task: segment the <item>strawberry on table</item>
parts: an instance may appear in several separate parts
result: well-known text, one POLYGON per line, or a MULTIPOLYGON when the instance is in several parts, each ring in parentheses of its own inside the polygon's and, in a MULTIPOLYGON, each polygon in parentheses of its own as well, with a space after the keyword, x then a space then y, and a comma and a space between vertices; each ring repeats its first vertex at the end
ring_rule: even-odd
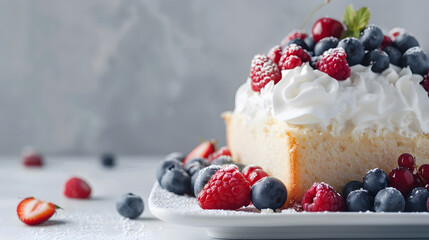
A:
POLYGON ((76 177, 72 177, 66 182, 64 190, 64 195, 69 198, 85 199, 90 197, 91 191, 91 187, 83 179, 76 177))
POLYGON ((51 203, 39 200, 32 197, 30 197, 23 200, 18 204, 17 209, 17 214, 19 219, 24 223, 28 225, 34 225, 39 224, 49 219, 56 211, 59 207, 51 203))
POLYGON ((208 158, 211 153, 215 152, 215 141, 204 141, 192 150, 186 157, 183 162, 184 166, 185 165, 187 161, 193 158, 208 158))

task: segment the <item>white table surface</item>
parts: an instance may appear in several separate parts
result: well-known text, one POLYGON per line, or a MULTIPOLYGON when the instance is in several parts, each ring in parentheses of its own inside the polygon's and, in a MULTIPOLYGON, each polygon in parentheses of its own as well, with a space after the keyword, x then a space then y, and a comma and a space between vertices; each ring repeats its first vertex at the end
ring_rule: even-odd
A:
POLYGON ((210 239, 204 229, 187 227, 163 222, 157 219, 150 213, 147 200, 155 179, 155 169, 161 157, 118 157, 116 167, 109 169, 102 167, 98 158, 94 157, 47 157, 42 168, 31 169, 23 167, 18 157, 0 157, 0 239, 152 239, 210 239), (37 226, 27 226, 17 218, 16 207, 21 200, 29 195, 39 199, 52 202, 62 207, 49 221, 37 226), (144 212, 140 218, 135 220, 128 220, 120 216, 116 211, 115 206, 116 198, 126 192, 132 192, 139 195, 144 199, 145 205, 144 212), (81 200, 67 199, 62 193, 65 181, 72 176, 78 176, 86 179, 92 188, 92 197, 88 200, 81 200))

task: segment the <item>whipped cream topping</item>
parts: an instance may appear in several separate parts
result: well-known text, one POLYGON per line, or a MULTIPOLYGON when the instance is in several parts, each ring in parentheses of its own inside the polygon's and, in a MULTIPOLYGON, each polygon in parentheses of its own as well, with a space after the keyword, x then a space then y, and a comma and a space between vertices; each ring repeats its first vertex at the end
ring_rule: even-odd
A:
POLYGON ((242 113, 250 119, 256 121, 271 116, 291 124, 298 125, 313 126, 324 129, 328 129, 334 134, 338 134, 349 129, 355 133, 362 133, 372 130, 380 134, 383 130, 394 131, 407 136, 413 136, 420 133, 429 133, 429 101, 428 94, 419 83, 423 80, 420 75, 413 74, 409 68, 399 68, 392 65, 380 74, 372 72, 370 68, 361 65, 351 66, 351 76, 344 81, 339 81, 318 70, 313 70, 307 63, 302 66, 289 70, 282 71, 282 80, 275 85, 271 82, 261 89, 260 93, 252 91, 250 79, 239 88, 236 95, 236 105, 235 112, 242 113))

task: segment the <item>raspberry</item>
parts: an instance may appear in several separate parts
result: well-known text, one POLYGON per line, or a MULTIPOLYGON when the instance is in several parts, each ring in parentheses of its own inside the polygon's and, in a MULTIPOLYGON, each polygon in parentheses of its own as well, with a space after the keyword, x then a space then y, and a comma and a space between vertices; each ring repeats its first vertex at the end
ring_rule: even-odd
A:
POLYGON ((281 70, 294 69, 294 68, 302 65, 302 62, 300 58, 294 55, 293 55, 286 57, 282 63, 283 64, 279 66, 281 70))
POLYGON ((281 80, 281 73, 279 69, 277 64, 271 60, 268 56, 260 54, 254 56, 252 61, 251 66, 250 78, 252 82, 251 86, 253 91, 259 92, 269 81, 274 81, 274 85, 281 80))
POLYGON ((283 50, 281 46, 277 45, 270 49, 270 51, 268 53, 268 57, 273 60, 276 64, 278 64, 281 57, 282 53, 283 50))
POLYGON ((303 199, 302 204, 304 211, 316 212, 329 211, 345 211, 345 206, 344 201, 340 194, 337 193, 331 186, 327 184, 322 182, 323 183, 316 182, 305 194, 303 199))
POLYGON ((382 50, 388 46, 390 46, 394 43, 393 42, 390 37, 389 37, 385 35, 383 35, 383 39, 381 45, 380 44, 380 49, 382 50))
POLYGON ((306 33, 301 30, 293 30, 282 40, 281 45, 285 45, 291 40, 297 38, 303 40, 308 36, 306 33))
POLYGON ((198 202, 201 208, 206 209, 217 209, 234 210, 243 206, 247 206, 250 202, 250 197, 251 189, 249 183, 239 171, 236 165, 228 165, 217 171, 211 178, 198 195, 198 202))
POLYGON ((208 159, 210 163, 211 162, 221 156, 231 156, 231 152, 230 151, 226 146, 224 146, 220 148, 215 152, 210 154, 207 159, 208 159))
POLYGON ((291 44, 285 49, 281 57, 279 62, 279 66, 282 66, 286 60, 287 57, 294 55, 300 58, 302 62, 307 62, 311 60, 311 56, 301 47, 296 44, 291 44))
POLYGON ((317 69, 328 74, 330 76, 334 78, 339 81, 346 80, 351 75, 351 71, 348 63, 347 62, 347 55, 344 50, 345 49, 339 48, 335 48, 324 52, 324 53, 319 59, 316 64, 317 69))
POLYGON ((91 189, 89 185, 83 180, 79 178, 75 177, 72 177, 66 182, 64 190, 64 194, 66 197, 73 198, 84 199, 89 197, 91 193, 91 189))

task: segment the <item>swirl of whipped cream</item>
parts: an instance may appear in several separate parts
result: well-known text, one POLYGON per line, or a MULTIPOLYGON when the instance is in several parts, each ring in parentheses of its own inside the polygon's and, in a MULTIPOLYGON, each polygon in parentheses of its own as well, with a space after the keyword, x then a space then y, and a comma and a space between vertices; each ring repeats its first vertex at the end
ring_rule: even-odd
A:
POLYGON ((338 133, 351 127, 354 133, 363 133, 369 130, 374 130, 379 133, 384 130, 395 131, 407 136, 411 136, 421 133, 429 133, 429 100, 427 92, 423 89, 419 83, 423 78, 419 75, 412 74, 409 68, 399 68, 392 65, 380 74, 372 72, 370 68, 360 65, 353 66, 351 77, 341 82, 320 71, 312 69, 307 63, 302 66, 289 70, 282 71, 282 80, 275 85, 271 82, 264 87, 260 93, 252 91, 249 80, 238 89, 236 97, 236 112, 244 113, 250 119, 260 119, 269 115, 291 124, 302 125, 316 125, 324 129, 329 128, 332 133, 338 133))

